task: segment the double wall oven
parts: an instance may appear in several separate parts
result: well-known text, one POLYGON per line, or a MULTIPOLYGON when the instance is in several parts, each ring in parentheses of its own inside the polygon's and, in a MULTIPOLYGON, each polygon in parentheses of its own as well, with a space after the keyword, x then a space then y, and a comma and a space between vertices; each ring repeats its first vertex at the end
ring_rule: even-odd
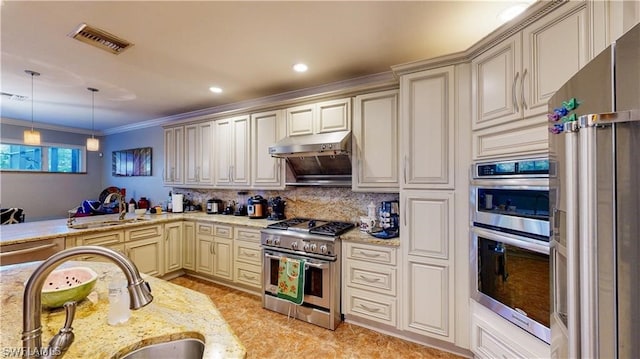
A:
POLYGON ((340 304, 341 286, 340 235, 355 226, 352 223, 309 219, 305 218, 294 218, 274 223, 261 231, 261 241, 263 256, 263 307, 334 331, 341 321, 340 304), (281 258, 303 260, 305 264, 304 292, 302 305, 298 305, 278 297, 278 271, 281 258))
POLYGON ((549 210, 549 163, 547 158, 527 158, 474 164, 472 168, 471 198, 472 220, 471 231, 474 255, 473 271, 475 276, 472 291, 475 300, 511 322, 550 344, 550 323, 549 210))

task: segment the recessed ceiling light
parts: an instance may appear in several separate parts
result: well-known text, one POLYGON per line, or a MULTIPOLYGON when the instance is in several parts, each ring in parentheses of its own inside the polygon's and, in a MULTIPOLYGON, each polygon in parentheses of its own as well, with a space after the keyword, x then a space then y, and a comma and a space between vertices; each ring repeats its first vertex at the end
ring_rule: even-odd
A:
POLYGON ((298 63, 294 65, 293 66, 293 70, 297 72, 305 72, 308 70, 308 66, 306 64, 302 63, 298 63))
POLYGON ((504 10, 498 15, 499 19, 505 22, 509 21, 516 17, 526 10, 527 8, 530 4, 528 3, 520 3, 512 6, 504 10))
POLYGON ((214 93, 221 93, 224 91, 219 87, 213 86, 209 88, 210 91, 214 93))

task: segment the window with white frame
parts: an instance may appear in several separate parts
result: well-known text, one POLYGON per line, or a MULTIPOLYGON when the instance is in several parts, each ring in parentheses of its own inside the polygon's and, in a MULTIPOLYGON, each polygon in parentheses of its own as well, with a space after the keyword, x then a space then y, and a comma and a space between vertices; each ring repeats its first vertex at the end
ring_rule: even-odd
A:
POLYGON ((69 173, 82 173, 86 172, 86 151, 83 146, 56 144, 45 144, 37 146, 3 142, 0 145, 0 171, 21 171, 44 172, 69 173))

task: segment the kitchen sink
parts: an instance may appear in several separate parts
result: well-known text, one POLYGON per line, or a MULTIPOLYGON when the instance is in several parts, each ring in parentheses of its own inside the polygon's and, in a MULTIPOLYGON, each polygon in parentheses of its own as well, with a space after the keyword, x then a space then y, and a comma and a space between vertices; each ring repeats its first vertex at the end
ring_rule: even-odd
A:
POLYGON ((121 359, 132 359, 155 358, 170 358, 193 359, 201 359, 203 356, 205 346, 202 340, 191 338, 186 339, 182 339, 150 345, 135 350, 121 357, 121 359))
POLYGON ((142 221, 146 221, 149 219, 143 218, 139 217, 135 218, 120 220, 112 220, 98 221, 84 222, 68 225, 69 228, 76 229, 82 229, 97 228, 106 227, 125 224, 141 222, 142 221))

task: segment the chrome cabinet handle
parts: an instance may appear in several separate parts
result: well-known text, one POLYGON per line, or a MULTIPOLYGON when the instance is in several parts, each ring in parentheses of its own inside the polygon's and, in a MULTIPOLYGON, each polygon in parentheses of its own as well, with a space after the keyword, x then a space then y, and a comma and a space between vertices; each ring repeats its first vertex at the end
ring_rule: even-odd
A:
POLYGON ((380 281, 380 278, 369 278, 363 275, 359 275, 359 278, 369 283, 375 283, 380 281))
POLYGON ((517 71, 512 84, 512 102, 514 106, 516 112, 519 112, 519 107, 517 101, 516 86, 519 76, 519 71, 518 73, 517 71))
POLYGON ((373 258, 380 257, 380 254, 378 253, 370 254, 365 252, 361 250, 362 251, 359 251, 360 254, 366 257, 373 258))
POLYGON ((521 104, 524 110, 527 110, 528 108, 525 97, 524 92, 524 86, 525 78, 527 74, 527 69, 524 69, 521 81, 520 91, 521 97, 521 104))

